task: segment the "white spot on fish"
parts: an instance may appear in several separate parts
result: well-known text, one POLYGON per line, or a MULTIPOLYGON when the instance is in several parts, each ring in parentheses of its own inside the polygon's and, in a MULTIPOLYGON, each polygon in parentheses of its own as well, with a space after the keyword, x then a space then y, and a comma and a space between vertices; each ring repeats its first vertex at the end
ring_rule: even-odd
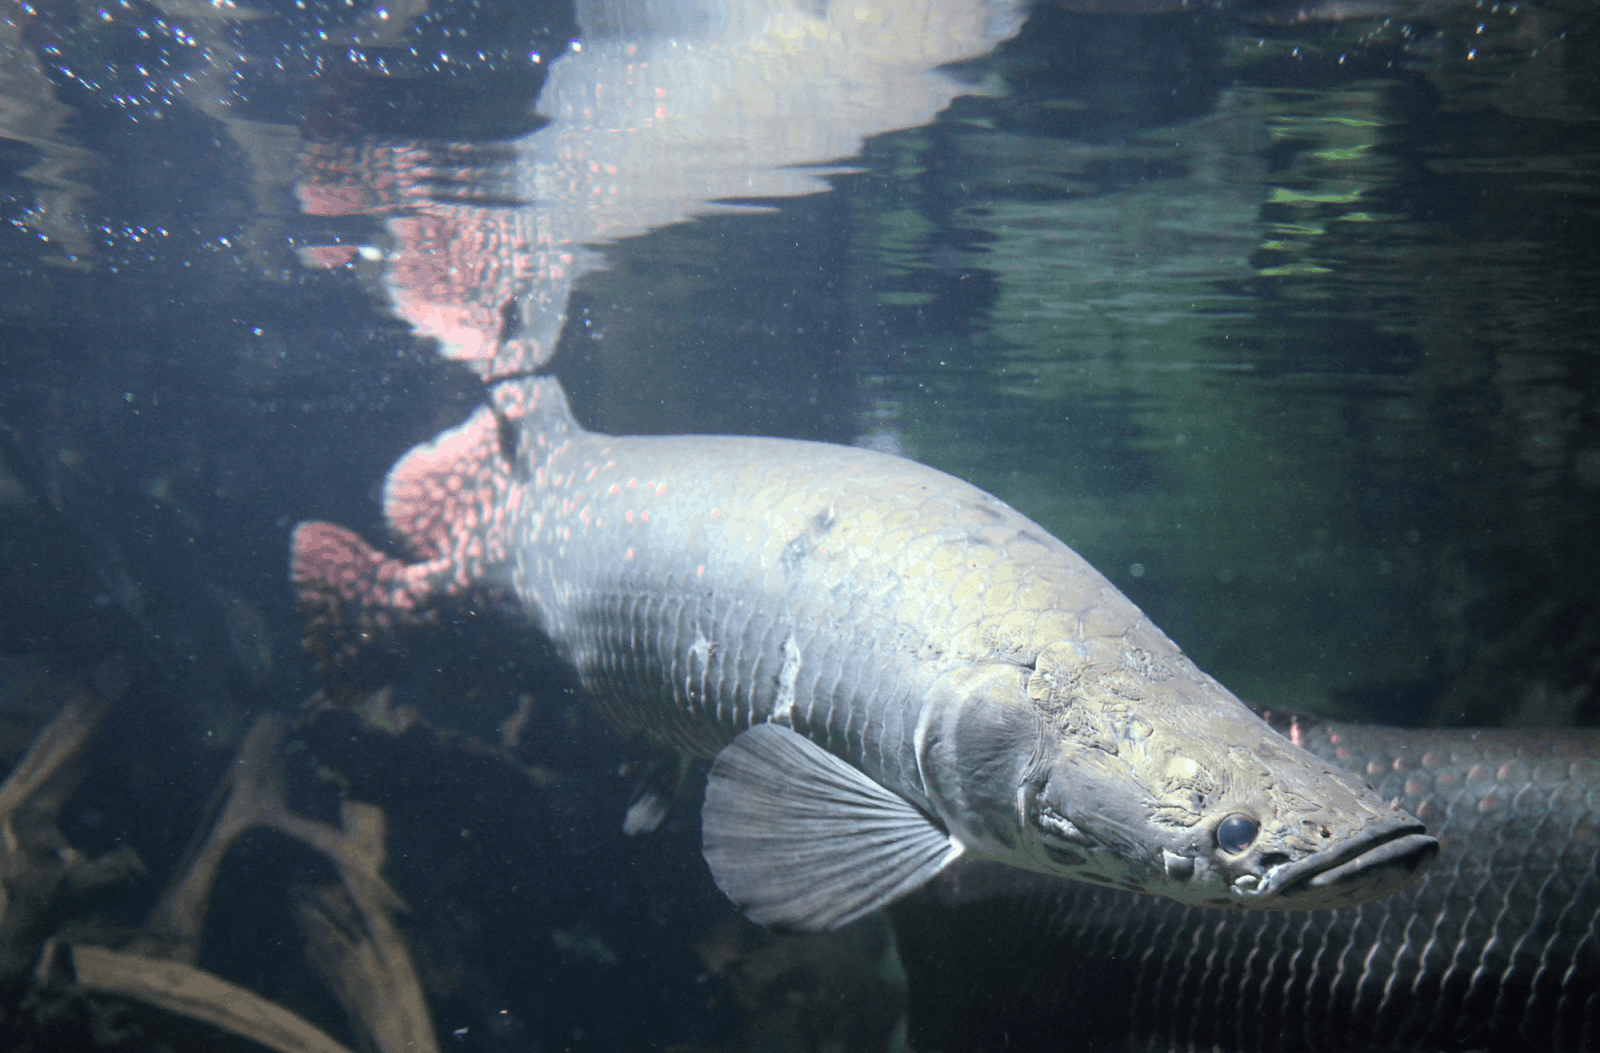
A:
POLYGON ((795 698, 795 684, 800 669, 802 656, 792 634, 784 641, 784 661, 778 676, 778 690, 770 722, 791 725, 795 698))
POLYGON ((709 658, 715 646, 696 625, 694 642, 688 649, 686 674, 684 680, 685 698, 695 702, 703 701, 705 694, 705 682, 709 667, 709 658), (697 659, 699 667, 698 673, 699 691, 695 689, 696 672, 695 667, 697 659))

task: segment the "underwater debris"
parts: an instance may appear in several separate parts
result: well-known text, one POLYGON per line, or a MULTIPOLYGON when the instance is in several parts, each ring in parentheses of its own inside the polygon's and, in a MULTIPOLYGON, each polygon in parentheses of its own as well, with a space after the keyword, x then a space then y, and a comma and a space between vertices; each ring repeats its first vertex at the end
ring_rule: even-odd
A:
POLYGON ((385 815, 379 807, 361 802, 346 801, 342 807, 344 831, 360 864, 336 860, 342 885, 319 887, 300 897, 296 914, 307 937, 307 955, 352 1020, 358 1023, 378 1053, 435 1053, 438 1049, 432 1017, 405 939, 393 920, 399 901, 377 875, 385 860, 385 815))
POLYGON ((132 999, 208 1024, 255 1041, 279 1053, 350 1053, 349 1049, 312 1024, 278 1004, 200 968, 175 960, 165 960, 88 944, 70 946, 71 963, 77 983, 85 990, 132 999))
POLYGON ((117 882, 145 868, 127 845, 92 859, 75 849, 58 827, 60 813, 79 781, 79 761, 106 713, 126 688, 125 679, 110 669, 70 696, 38 734, 0 786, 0 979, 14 990, 21 1011, 0 1016, 9 1033, 39 1028, 57 1038, 62 1029, 85 1028, 67 1040, 70 1046, 124 1045, 140 1030, 126 1018, 126 1003, 136 1003, 221 1029, 278 1053, 350 1053, 349 1048, 287 1007, 196 965, 208 905, 223 857, 244 832, 261 826, 286 834, 327 858, 338 871, 341 884, 316 891, 324 920, 341 908, 337 940, 326 925, 307 924, 308 953, 368 1047, 380 1053, 437 1051, 427 1005, 403 936, 391 917, 405 904, 379 873, 386 859, 384 813, 374 805, 346 801, 338 827, 293 813, 285 802, 280 758, 289 720, 275 713, 257 718, 223 780, 224 802, 198 845, 138 932, 120 949, 63 934, 60 913, 62 896, 117 882))
POLYGON ((342 873, 362 873, 372 887, 374 896, 386 902, 391 909, 405 909, 402 899, 383 881, 370 857, 338 828, 294 814, 285 804, 277 755, 288 729, 287 719, 271 713, 257 717, 226 777, 227 799, 206 838, 146 921, 146 930, 167 947, 160 956, 192 961, 197 951, 210 893, 222 861, 235 841, 249 830, 265 826, 298 840, 334 863, 342 873))
POLYGON ((96 678, 95 686, 78 690, 41 730, 0 787, 0 981, 15 979, 33 967, 48 932, 51 909, 63 891, 84 889, 120 880, 143 867, 131 850, 121 849, 91 861, 74 848, 56 826, 60 810, 77 781, 74 761, 113 702, 125 689, 125 680, 110 667, 96 678))
POLYGON ((897 1053, 907 1050, 909 984, 901 961, 893 925, 886 913, 878 912, 851 926, 829 932, 774 937, 742 923, 721 925, 695 947, 704 965, 729 983, 743 1011, 739 1049, 781 1048, 798 1041, 800 1048, 816 1050, 880 1050, 897 1053))
MULTIPOLYGON (((297 914, 306 935, 308 956, 353 1023, 379 1053, 403 1050, 426 1053, 437 1049, 431 1017, 404 939, 392 917, 407 907, 380 874, 386 858, 384 814, 378 806, 352 801, 343 802, 340 828, 293 813, 286 804, 279 759, 289 722, 280 713, 258 716, 225 778, 227 798, 208 834, 147 920, 143 959, 192 962, 198 951, 210 894, 225 855, 242 834, 256 828, 269 828, 301 842, 334 863, 342 884, 316 889, 297 904, 297 914)), ((231 998, 226 982, 195 968, 171 974, 155 964, 141 975, 129 954, 127 963, 90 959, 104 970, 121 964, 111 978, 134 985, 116 991, 221 1026, 286 1052, 323 1046, 276 1045, 278 1035, 304 1036, 317 1029, 265 999, 248 1018, 238 1019, 216 1001, 231 998), (276 1029, 245 1031, 240 1027, 257 1024, 263 1015, 276 1029), (182 998, 169 989, 180 980, 186 985, 182 998)))
POLYGON ((60 895, 120 881, 144 869, 135 852, 125 846, 92 860, 75 849, 57 827, 61 810, 77 783, 79 757, 111 706, 126 690, 126 681, 114 667, 105 667, 89 685, 74 693, 38 734, 0 787, 0 979, 15 980, 32 970, 35 987, 41 991, 68 988, 131 999, 214 1025, 259 1042, 278 1053, 348 1053, 346 1048, 288 1010, 190 964, 86 944, 71 945, 48 933, 60 895))

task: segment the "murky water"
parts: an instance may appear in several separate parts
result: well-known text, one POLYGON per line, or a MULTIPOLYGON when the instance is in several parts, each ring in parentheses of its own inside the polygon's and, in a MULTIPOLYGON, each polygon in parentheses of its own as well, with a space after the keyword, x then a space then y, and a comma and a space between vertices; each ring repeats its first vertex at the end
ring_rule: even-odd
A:
MULTIPOLYGON (((988 393, 930 424, 978 439, 954 467, 984 480, 1091 552, 1182 640, 1250 697, 1313 705, 1370 703, 1367 714, 1394 718, 1564 720, 1583 688, 1551 658, 1590 650, 1584 552, 1595 501, 1592 369, 1595 265, 1584 244, 1595 223, 1595 141, 1587 133, 1580 59, 1547 11, 1461 8, 1427 31, 1380 22, 1191 35, 1185 54, 1212 57, 1204 76, 1174 63, 1139 79, 1190 87, 1190 114, 1172 123, 1155 114, 1106 135, 1096 99, 1139 96, 1127 82, 1052 85, 1019 120, 997 104, 993 127, 951 129, 972 197, 951 209, 950 228, 974 234, 984 250, 968 260, 998 276, 983 335, 960 353, 965 367, 985 373, 988 393), (989 413, 1008 406, 1004 428, 989 413)), ((1106 52, 1175 55, 1148 25, 1136 42, 1114 34, 1106 52)))
POLYGON ((1251 699, 1402 721, 1593 721, 1588 655, 1595 641, 1586 552, 1596 500, 1593 373, 1595 165, 1584 36, 1563 13, 1526 7, 1453 8, 1416 22, 1376 17, 1306 24, 1179 14, 1118 18, 1040 10, 1023 36, 972 70, 995 94, 961 99, 931 127, 880 137, 834 196, 749 225, 783 255, 768 284, 753 278, 742 234, 675 230, 618 249, 627 277, 595 276, 578 293, 609 343, 583 352, 631 364, 605 387, 619 409, 602 423, 620 429, 645 411, 630 369, 650 369, 649 399, 671 400, 646 426, 820 434, 845 440, 889 433, 909 453, 991 488, 1081 548, 1211 669, 1251 699), (815 336, 818 384, 854 389, 853 417, 834 408, 808 428, 761 381, 763 346, 783 371, 815 336), (690 317, 670 320, 639 304, 655 284, 699 280, 690 317), (719 346, 739 390, 731 407, 694 380, 719 346))
MULTIPOLYGON (((1586 554, 1600 474, 1593 410, 1595 162, 1592 29, 1585 11, 1501 3, 1310 19, 1280 9, 1116 15, 1039 9, 1018 38, 959 70, 973 88, 930 125, 877 137, 823 197, 774 200, 806 185, 755 187, 773 211, 645 231, 685 213, 682 190, 652 186, 655 212, 638 204, 650 142, 621 157, 619 220, 574 228, 579 241, 629 236, 603 253, 609 271, 580 276, 559 365, 596 424, 618 430, 773 433, 886 443, 991 488, 1081 548, 1203 662, 1250 699, 1409 721, 1595 720, 1588 655, 1596 641, 1586 554)), ((571 37, 559 10, 513 21, 434 12, 409 35, 362 51, 317 46, 331 16, 291 12, 216 19, 60 6, 17 17, 8 33, 6 303, 14 381, 7 411, 28 457, 86 504, 103 499, 101 476, 209 533, 222 518, 243 517, 262 575, 234 589, 273 622, 285 598, 261 590, 273 567, 259 502, 274 490, 273 522, 315 510, 305 493, 366 494, 389 457, 431 424, 389 440, 398 369, 431 368, 425 343, 391 326, 356 249, 392 250, 377 225, 406 199, 316 204, 302 188, 327 158, 381 144, 415 144, 388 163, 413 194, 462 200, 494 223, 507 212, 506 155, 532 126, 542 78, 571 37), (253 480, 252 449, 274 444, 285 404, 326 405, 341 419, 296 427, 306 450, 351 427, 371 444, 253 480), (193 388, 193 409, 139 420, 142 382, 193 388), (89 447, 123 425, 161 433, 111 450, 89 467, 89 447), (243 430, 207 418, 243 398, 243 430)), ((154 531, 153 563, 100 572, 157 588, 180 541, 154 531)), ((117 550, 129 545, 109 508, 87 532, 117 550)), ((771 158, 831 160, 822 139, 771 158)))
MULTIPOLYGON (((1039 5, 1017 26, 977 22, 951 80, 894 74, 894 30, 825 67, 797 69, 734 47, 698 66, 626 47, 707 33, 705 15, 663 4, 584 10, 602 28, 583 40, 569 5, 95 2, 0 3, 0 646, 22 669, 91 667, 113 655, 135 670, 137 744, 96 776, 100 803, 68 820, 75 843, 105 851, 130 838, 154 873, 176 864, 251 713, 293 705, 314 687, 285 573, 288 530, 301 518, 329 518, 381 537, 377 490, 397 455, 464 416, 482 394, 469 365, 510 345, 551 359, 586 423, 615 432, 735 432, 853 441, 917 457, 997 493, 1082 551, 1218 678, 1250 701, 1401 724, 1600 724, 1600 563, 1591 554, 1600 516, 1600 136, 1600 21, 1582 3, 1245 5, 1134 13, 1039 5), (643 135, 659 98, 700 106, 696 138, 643 135)), ((550 990, 503 1021, 491 995, 443 1004, 439 1025, 465 1048, 517 1048, 565 1011, 550 990)), ((608 974, 605 918, 645 925, 648 895, 618 886, 585 925, 518 917, 562 932, 549 961, 608 974)), ((517 677, 428 653, 417 690, 490 697, 517 677)), ((589 799, 552 776, 550 827, 578 860, 597 850, 578 818, 589 799)), ((537 772, 610 766, 607 753, 522 757, 537 772)), ((642 1013, 614 1041, 663 1035, 670 1012, 642 1013)), ((418 840, 414 864, 430 881, 452 856, 418 840)), ((723 930, 694 953, 737 958, 739 940, 723 930)), ((532 865, 498 841, 474 865, 532 865)), ((102 909, 130 924, 148 904, 105 897, 102 909)), ((635 866, 634 849, 605 845, 607 866, 635 866)), ((516 902, 517 879, 499 872, 492 898, 516 902)))

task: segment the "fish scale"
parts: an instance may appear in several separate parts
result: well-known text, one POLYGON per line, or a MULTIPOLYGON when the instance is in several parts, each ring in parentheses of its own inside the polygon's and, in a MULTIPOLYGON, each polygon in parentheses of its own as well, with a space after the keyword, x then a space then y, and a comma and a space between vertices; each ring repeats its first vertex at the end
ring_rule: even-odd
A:
MULTIPOLYGON (((981 625, 961 613, 962 626, 949 627, 962 607, 948 598, 956 572, 960 500, 983 503, 983 524, 1015 513, 976 489, 949 479, 950 490, 907 508, 906 494, 926 485, 901 462, 824 444, 748 439, 596 437, 575 442, 548 463, 556 476, 587 480, 570 501, 533 494, 545 512, 524 538, 516 578, 520 592, 561 598, 540 603, 540 619, 552 636, 573 640, 572 656, 591 689, 633 730, 649 731, 660 719, 661 688, 674 708, 695 717, 710 717, 722 735, 701 738, 707 756, 739 730, 772 717, 785 660, 784 642, 792 639, 799 652, 792 701, 796 724, 810 729, 823 743, 911 799, 926 800, 926 790, 905 763, 921 691, 943 667, 924 660, 931 651, 947 662, 974 657, 981 625), (681 603, 655 638, 628 605, 641 599, 647 604, 681 603), (549 537, 586 547, 581 563, 550 551, 549 537), (695 656, 696 637, 718 641, 708 657, 695 656), (708 579, 735 583, 713 593, 693 586, 708 579), (877 733, 888 725, 898 729, 892 741, 877 733)), ((991 608, 989 619, 1002 620, 1018 606, 991 608)))
MULTIPOLYGON (((758 922, 803 929, 837 927, 918 887, 962 854, 1212 905, 1293 909, 1362 901, 1400 888, 1427 867, 1438 847, 1415 819, 1275 733, 1201 670, 1081 557, 1008 505, 967 483, 907 459, 850 447, 789 440, 708 436, 612 437, 582 430, 554 377, 523 377, 491 386, 491 405, 399 461, 385 484, 385 515, 418 559, 389 558, 343 528, 310 522, 295 529, 291 573, 307 602, 339 605, 359 631, 407 624, 438 603, 482 589, 511 593, 536 631, 573 666, 590 698, 618 728, 667 750, 712 759, 702 817, 704 851, 718 885, 758 922)), ((624 826, 635 832, 665 813, 648 786, 624 826)))
POLYGON ((994 985, 951 993, 930 977, 912 986, 926 1001, 916 1015, 930 1031, 962 1027, 963 999, 1009 1032, 1016 1047, 1069 1026, 1087 1048, 1118 1048, 1134 1053, 1354 1053, 1456 1049, 1566 1053, 1600 1049, 1600 732, 1590 729, 1400 729, 1270 713, 1269 722, 1308 749, 1372 778, 1375 788, 1427 820, 1442 844, 1439 860, 1417 884, 1389 898, 1348 909, 1292 915, 1219 912, 981 865, 955 871, 935 886, 941 906, 936 919, 902 912, 900 929, 915 980, 922 943, 944 949, 968 926, 982 931, 984 943, 1009 947, 1004 959, 981 971, 994 985))
MULTIPOLYGON (((978 489, 945 476, 944 490, 918 502, 915 491, 932 488, 907 463, 834 446, 737 439, 737 456, 752 461, 708 492, 689 492, 692 502, 729 505, 724 520, 762 523, 764 533, 753 539, 739 532, 707 547, 722 550, 724 562, 765 569, 744 579, 750 592, 728 600, 737 609, 751 611, 752 622, 722 635, 738 641, 718 667, 734 681, 723 685, 722 696, 737 699, 731 728, 771 717, 781 638, 786 632, 821 643, 803 650, 795 711, 798 723, 812 730, 827 747, 866 768, 877 779, 917 800, 926 796, 923 786, 885 769, 885 758, 909 755, 909 739, 889 743, 868 733, 892 722, 913 727, 928 683, 951 664, 985 658, 1033 659, 1033 635, 1074 636, 1087 624, 1113 639, 1139 616, 1117 592, 1092 588, 1087 597, 1045 587, 1056 561, 1080 560, 1063 545, 1034 540, 1038 528, 978 489), (788 559, 788 554, 823 514, 836 521, 803 560, 788 559), (850 681, 844 691, 817 691, 817 683, 835 674, 850 681), (783 621, 754 612, 768 609, 783 612, 783 621), (791 496, 797 490, 809 496, 803 505, 791 496), (802 460, 811 462, 803 473, 792 466, 802 460), (882 530, 889 519, 905 525, 882 530)), ((629 462, 657 456, 692 464, 738 462, 705 439, 635 439, 626 446, 629 462)), ((680 558, 699 522, 689 513, 656 521, 683 522, 686 531, 649 547, 669 563, 680 558)), ((1067 584, 1099 579, 1085 564, 1067 584)), ((641 565, 637 578, 651 577, 641 565)))

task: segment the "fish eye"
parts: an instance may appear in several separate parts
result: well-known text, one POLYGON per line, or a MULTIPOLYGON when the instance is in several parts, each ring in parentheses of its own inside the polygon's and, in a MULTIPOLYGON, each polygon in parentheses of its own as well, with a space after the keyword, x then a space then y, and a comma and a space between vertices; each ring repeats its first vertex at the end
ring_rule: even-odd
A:
POLYGON ((1236 854, 1243 852, 1253 843, 1259 831, 1259 823, 1249 816, 1239 813, 1228 815, 1218 826, 1215 835, 1218 847, 1225 853, 1236 854))

